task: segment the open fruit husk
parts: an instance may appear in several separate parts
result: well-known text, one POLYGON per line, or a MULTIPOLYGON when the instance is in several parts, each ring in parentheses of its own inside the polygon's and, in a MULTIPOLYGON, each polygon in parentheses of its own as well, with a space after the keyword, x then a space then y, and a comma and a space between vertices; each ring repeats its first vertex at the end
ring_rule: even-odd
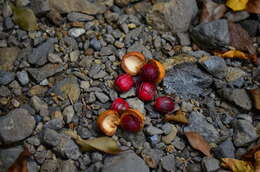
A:
POLYGON ((139 52, 130 52, 126 54, 122 57, 121 64, 122 69, 127 73, 133 76, 137 75, 142 67, 143 67, 146 62, 145 58, 143 54, 139 52))
POLYGON ((121 114, 120 123, 121 128, 127 131, 132 132, 137 132, 141 130, 144 126, 144 115, 142 113, 135 109, 129 109, 127 110, 126 110, 121 114))
POLYGON ((118 113, 116 111, 112 110, 107 110, 103 112, 99 115, 99 116, 97 120, 97 124, 99 128, 105 135, 109 136, 113 136, 115 133, 120 122, 120 117, 118 113))
POLYGON ((158 76, 154 82, 156 83, 160 83, 165 76, 165 69, 163 65, 158 61, 153 59, 149 60, 148 63, 150 63, 154 65, 158 68, 158 76))

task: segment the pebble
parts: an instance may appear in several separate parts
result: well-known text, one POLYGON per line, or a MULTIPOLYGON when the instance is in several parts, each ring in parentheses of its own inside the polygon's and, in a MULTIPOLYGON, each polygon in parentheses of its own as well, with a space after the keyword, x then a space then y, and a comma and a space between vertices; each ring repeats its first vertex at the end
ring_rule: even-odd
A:
POLYGON ((102 47, 100 41, 95 38, 92 38, 90 41, 90 48, 91 46, 94 50, 99 51, 100 51, 102 47))
POLYGON ((133 152, 127 151, 125 152, 118 154, 120 155, 109 157, 107 157, 104 162, 104 166, 102 170, 102 172, 108 172, 106 171, 113 172, 129 172, 136 171, 143 172, 147 172, 151 171, 149 169, 143 160, 133 152))
POLYGON ((231 139, 227 139, 214 149, 215 155, 219 158, 235 158, 235 148, 231 139))
POLYGON ((146 133, 152 136, 155 135, 159 135, 163 134, 163 131, 160 129, 151 125, 145 128, 146 133))
POLYGON ((34 119, 28 111, 24 109, 20 108, 16 109, 15 109, 8 113, 7 115, 0 118, 0 137, 3 142, 3 143, 8 144, 17 142, 22 140, 31 135, 34 129, 36 123, 34 119))
POLYGON ((16 75, 19 81, 22 85, 25 85, 29 83, 29 77, 27 72, 25 71, 20 71, 22 72, 17 72, 17 74, 16 75))
POLYGON ((69 33, 69 35, 75 38, 76 38, 82 35, 86 32, 85 29, 79 28, 73 28, 71 29, 70 29, 68 33, 69 33))
POLYGON ((71 105, 66 107, 65 107, 63 111, 64 120, 68 125, 72 120, 73 118, 75 113, 74 110, 73 106, 71 105))
POLYGON ((162 168, 167 171, 171 172, 172 171, 176 171, 175 156, 171 154, 170 155, 164 156, 161 160, 162 168))
POLYGON ((258 138, 258 136, 254 127, 249 121, 243 120, 237 120, 233 122, 232 125, 234 129, 233 139, 235 146, 239 147, 248 145, 250 143, 258 138))
POLYGON ((162 136, 162 141, 166 144, 170 144, 176 137, 178 131, 176 127, 173 125, 171 125, 172 130, 171 131, 170 133, 165 136, 162 136))
POLYGON ((81 13, 75 12, 71 12, 73 13, 69 13, 67 16, 68 20, 71 22, 77 22, 75 21, 83 22, 90 21, 94 19, 94 17, 92 16, 81 13))
POLYGON ((0 70, 0 85, 6 85, 13 81, 15 78, 15 74, 12 72, 8 72, 0 70))
POLYGON ((141 113, 145 114, 146 112, 144 106, 144 104, 140 99, 136 98, 130 98, 126 100, 128 102, 129 106, 133 108, 134 109, 136 109, 140 111, 141 113))
POLYGON ((95 94, 98 99, 101 103, 107 103, 105 102, 109 101, 109 97, 105 94, 102 92, 95 92, 95 94))
POLYGON ((202 160, 202 166, 205 172, 214 172, 220 168, 219 162, 220 164, 219 160, 218 160, 214 158, 208 157, 204 157, 202 160))

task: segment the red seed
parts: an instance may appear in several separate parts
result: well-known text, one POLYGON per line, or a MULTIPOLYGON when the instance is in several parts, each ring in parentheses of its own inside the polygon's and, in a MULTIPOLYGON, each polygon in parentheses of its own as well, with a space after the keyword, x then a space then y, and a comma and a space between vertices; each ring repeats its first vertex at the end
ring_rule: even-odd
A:
POLYGON ((134 83, 133 80, 132 76, 128 74, 122 74, 120 75, 116 78, 114 83, 117 90, 121 92, 125 92, 130 90, 133 86, 134 83))
POLYGON ((154 105, 156 110, 159 112, 164 113, 168 113, 174 110, 175 106, 175 104, 172 98, 166 96, 162 96, 157 98, 156 97, 155 103, 154 105))
POLYGON ((142 100, 143 101, 152 101, 154 98, 156 94, 156 88, 155 84, 147 82, 144 82, 140 83, 140 84, 137 89, 137 92, 138 98, 142 100))
POLYGON ((129 104, 124 99, 120 98, 116 98, 113 102, 111 106, 111 109, 116 110, 114 111, 120 112, 128 109, 129 108, 129 104))
POLYGON ((140 130, 141 128, 141 121, 135 116, 130 114, 128 115, 127 115, 122 118, 121 117, 120 124, 121 128, 127 131, 132 132, 136 132, 140 130))
POLYGON ((154 64, 150 63, 148 63, 144 65, 141 70, 140 75, 140 76, 143 81, 155 82, 159 76, 159 71, 158 67, 154 64))

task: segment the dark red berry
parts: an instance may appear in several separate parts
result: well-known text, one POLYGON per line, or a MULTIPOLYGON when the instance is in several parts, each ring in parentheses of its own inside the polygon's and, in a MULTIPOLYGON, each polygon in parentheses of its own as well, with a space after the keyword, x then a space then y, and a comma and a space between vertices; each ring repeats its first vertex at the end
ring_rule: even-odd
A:
POLYGON ((141 83, 140 83, 137 89, 137 94, 138 98, 142 100, 143 101, 152 101, 154 98, 156 94, 156 88, 155 84, 148 82, 143 82, 141 83))
POLYGON ((136 132, 140 130, 141 128, 141 123, 140 118, 139 120, 136 116, 129 114, 124 116, 123 116, 120 121, 120 124, 121 128, 127 131, 132 132, 136 132))
POLYGON ((123 92, 129 91, 133 86, 134 82, 132 76, 128 74, 122 74, 120 75, 116 78, 114 83, 116 88, 117 88, 118 91, 123 92))
POLYGON ((116 110, 114 111, 120 112, 128 109, 129 108, 129 104, 124 99, 120 98, 116 98, 113 102, 111 106, 111 109, 116 110))
POLYGON ((168 113, 174 110, 175 104, 172 98, 171 98, 167 96, 162 96, 157 98, 156 98, 154 106, 157 111, 163 113, 168 113))
POLYGON ((144 81, 154 82, 158 79, 159 75, 159 71, 158 67, 154 64, 150 63, 148 63, 144 65, 141 70, 140 75, 141 79, 144 81))

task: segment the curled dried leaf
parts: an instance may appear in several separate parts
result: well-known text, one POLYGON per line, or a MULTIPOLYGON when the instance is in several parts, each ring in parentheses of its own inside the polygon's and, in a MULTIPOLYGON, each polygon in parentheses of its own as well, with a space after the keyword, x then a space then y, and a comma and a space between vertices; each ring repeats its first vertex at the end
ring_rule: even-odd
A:
POLYGON ((26 146, 24 146, 24 150, 19 156, 14 163, 8 170, 8 172, 28 172, 27 164, 27 160, 31 155, 31 154, 26 146))
POLYGON ((200 151, 205 155, 209 157, 212 157, 212 154, 210 152, 211 148, 210 146, 201 135, 196 132, 186 132, 184 133, 188 140, 191 146, 195 149, 200 151))
POLYGON ((240 160, 229 158, 221 158, 222 162, 221 164, 222 166, 231 170, 234 172, 254 172, 254 168, 251 163, 252 162, 240 160))
POLYGON ((246 60, 250 60, 255 64, 259 63, 257 61, 257 56, 255 55, 247 54, 241 51, 237 50, 230 50, 228 51, 223 53, 215 52, 214 54, 221 57, 226 58, 237 58, 246 60))
POLYGON ((251 12, 249 13, 253 13, 260 14, 260 0, 249 0, 249 2, 247 4, 246 11, 251 12))
POLYGON ((255 157, 254 155, 255 159, 255 172, 260 172, 260 151, 256 151, 258 152, 255 152, 255 157))
POLYGON ((78 145, 79 145, 82 152, 85 152, 97 150, 103 152, 110 154, 116 154, 121 152, 122 151, 115 140, 109 137, 102 137, 91 139, 85 140, 83 139, 74 132, 70 130, 65 132, 67 133, 66 134, 73 138, 78 145))
POLYGON ((256 144, 258 145, 255 145, 249 149, 246 153, 241 156, 241 158, 242 160, 253 161, 254 157, 254 154, 258 151, 260 151, 260 144, 256 144))
POLYGON ((188 124, 189 123, 187 118, 185 112, 181 111, 177 111, 175 115, 171 114, 169 114, 165 115, 164 120, 167 121, 172 121, 179 122, 184 124, 188 124))

